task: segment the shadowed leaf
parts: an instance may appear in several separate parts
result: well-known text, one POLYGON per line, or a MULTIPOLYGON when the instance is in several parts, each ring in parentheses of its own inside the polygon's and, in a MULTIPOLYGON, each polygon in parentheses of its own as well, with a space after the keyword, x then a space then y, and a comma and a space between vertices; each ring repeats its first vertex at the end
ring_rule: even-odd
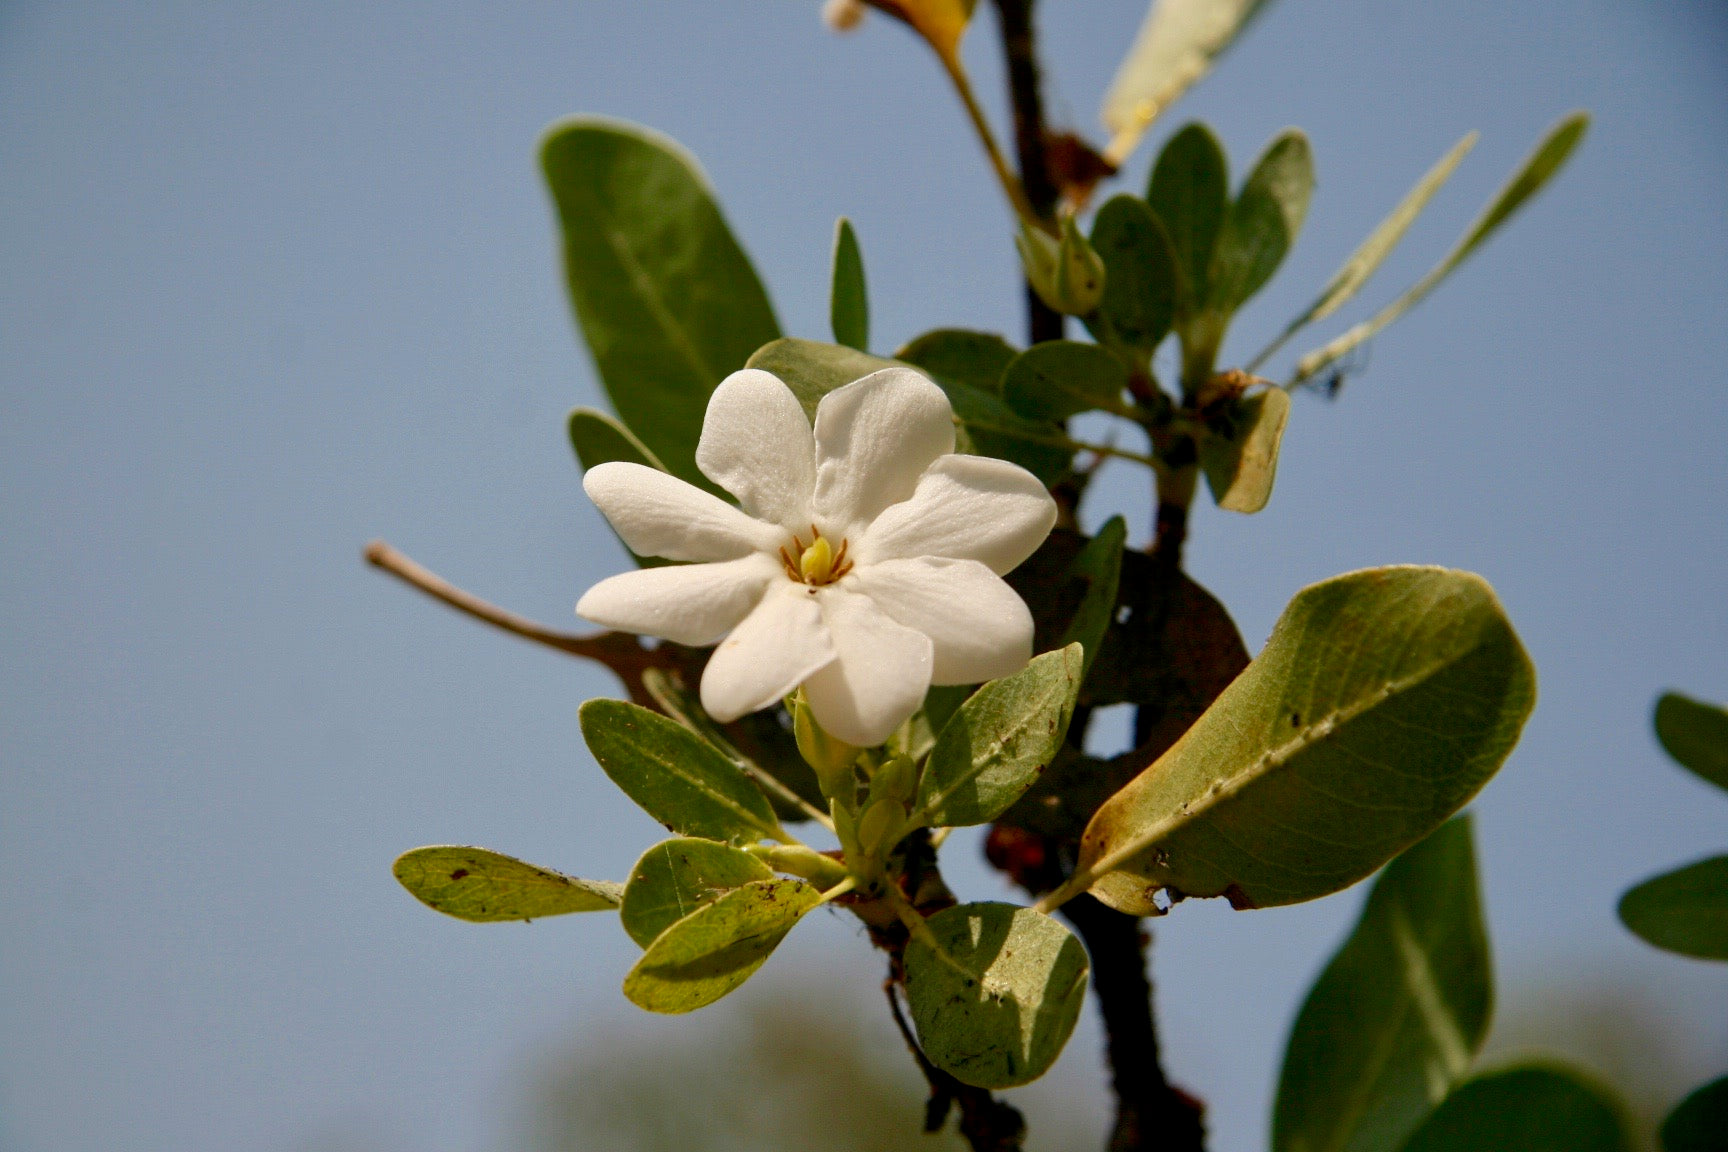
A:
POLYGON ((1034 911, 1002 903, 977 903, 948 908, 927 920, 930 939, 915 935, 906 950, 906 992, 921 1046, 932 1063, 967 1084, 993 1089, 1022 1085, 1040 1077, 1055 1062, 1072 1031, 1084 1001, 1089 964, 1081 942, 1059 922, 1034 911))
POLYGON ((1618 904, 1618 914, 1625 925, 1648 943, 1666 950, 1703 959, 1728 960, 1728 856, 1716 856, 1652 878, 1627 891, 1618 904))
POLYGON ((855 232, 849 220, 842 216, 837 222, 833 253, 830 310, 831 329, 837 343, 862 351, 868 349, 869 315, 864 265, 855 232))
POLYGON ((1171 329, 1176 302, 1177 286, 1176 255, 1164 227, 1142 199, 1120 194, 1102 205, 1094 221, 1091 242, 1104 262, 1106 273, 1102 302, 1096 312, 1085 319, 1088 328, 1099 342, 1135 352, 1144 365, 1171 329))
POLYGON ((1699 776, 1721 788, 1728 789, 1728 709, 1670 692, 1659 698, 1655 710, 1654 725, 1659 741, 1673 759, 1699 776))
POLYGON ((1696 1090, 1678 1105, 1661 1125, 1660 1136, 1664 1152, 1721 1152, 1728 1143, 1728 1077, 1723 1077, 1696 1090))
POLYGON ((1210 431, 1201 438, 1199 449, 1201 465, 1210 491, 1221 509, 1250 514, 1262 510, 1269 500, 1275 479, 1281 440, 1290 410, 1289 394, 1274 386, 1235 401, 1229 419, 1231 427, 1228 436, 1210 431))
POLYGON ((1485 1037, 1492 1005, 1491 962, 1481 911, 1469 818, 1457 817, 1392 862, 1375 883, 1355 929, 1313 986, 1296 1020, 1286 1052, 1274 1111, 1272 1145, 1274 1152, 1397 1152, 1429 1113, 1466 1074, 1485 1037))
POLYGON ((1631 1152, 1617 1103, 1605 1091, 1569 1069, 1533 1064, 1478 1075, 1453 1092, 1404 1146, 1403 1152, 1631 1152))

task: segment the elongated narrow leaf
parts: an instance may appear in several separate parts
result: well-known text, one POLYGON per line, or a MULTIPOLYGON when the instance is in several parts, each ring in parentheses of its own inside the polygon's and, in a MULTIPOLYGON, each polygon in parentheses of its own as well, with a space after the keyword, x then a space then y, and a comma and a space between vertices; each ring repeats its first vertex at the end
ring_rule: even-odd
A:
POLYGON ((1631 1152, 1620 1111, 1620 1105, 1606 1091, 1574 1071, 1557 1066, 1528 1065, 1485 1073, 1467 1082, 1441 1104, 1405 1146, 1402 1152, 1631 1152))
POLYGON ((1130 154, 1140 138, 1157 117, 1209 71, 1213 63, 1265 4, 1265 0, 1153 0, 1145 21, 1105 96, 1101 116, 1114 137, 1108 148, 1108 156, 1117 163, 1130 154))
POLYGON ((854 230, 848 218, 842 217, 837 222, 833 252, 830 309, 831 327, 837 343, 862 351, 868 350, 869 314, 865 274, 861 251, 854 230))
POLYGON ((1290 398, 1286 391, 1273 387, 1237 400, 1228 435, 1208 433, 1200 441, 1200 461, 1209 488, 1220 508, 1250 514, 1264 509, 1273 490, 1282 436, 1290 410, 1290 398))
POLYGON ((403 887, 427 906, 454 917, 475 922, 522 920, 579 912, 610 910, 619 907, 623 887, 614 883, 580 879, 481 848, 445 845, 416 848, 396 858, 392 872, 403 887))
POLYGON ((1208 275, 1208 302, 1214 310, 1227 317, 1262 288, 1282 262, 1299 233, 1307 213, 1315 181, 1311 149, 1305 134, 1291 128, 1274 139, 1252 169, 1220 228, 1208 275))
POLYGON ((1314 302, 1291 322, 1275 341, 1245 367, 1251 373, 1299 330, 1333 313, 1366 285, 1378 268, 1397 246, 1409 228, 1476 143, 1479 134, 1473 131, 1466 134, 1428 171, 1338 269, 1314 302))
POLYGON ((995 1090, 1037 1080, 1055 1061, 1072 1031, 1084 1001, 1089 966, 1085 949, 1070 931, 1054 919, 1026 908, 1002 903, 976 903, 949 908, 928 919, 930 939, 915 935, 906 950, 906 992, 921 1046, 932 1063, 967 1084, 995 1090))
POLYGON ((692 157, 670 139, 635 125, 585 116, 556 124, 543 141, 540 158, 562 226, 567 283, 580 325, 615 410, 671 472, 691 482, 711 488, 693 462, 709 393, 758 347, 779 334, 774 314, 758 277, 723 219, 707 180, 692 157))
POLYGON ((1097 311, 1086 319, 1087 328, 1102 343, 1134 353, 1145 364, 1172 327, 1178 288, 1175 251, 1168 233, 1143 200, 1121 194, 1102 205, 1095 219, 1091 239, 1106 268, 1103 299, 1097 311))
POLYGON ((1491 961, 1481 910, 1469 817, 1453 819, 1389 864, 1374 886, 1355 929, 1313 986, 1298 1016, 1285 1055, 1273 1119, 1273 1152, 1397 1152, 1451 1088, 1464 1078, 1485 1037, 1492 1004, 1491 961))
POLYGON ((619 912, 623 928, 640 947, 646 949, 665 929, 725 894, 750 882, 774 879, 773 871, 753 854, 716 841, 692 838, 678 838, 662 842, 649 849, 635 865, 624 888, 619 912))
POLYGON ((1445 258, 1423 278, 1371 319, 1356 325, 1322 347, 1308 353, 1299 359, 1292 386, 1312 378, 1411 310, 1463 262, 1561 169, 1584 135, 1590 119, 1586 113, 1576 113, 1562 120, 1547 136, 1445 258))
POLYGON ((588 747, 610 778, 653 818, 677 834, 721 841, 753 841, 765 838, 783 839, 783 834, 767 800, 736 764, 694 733, 665 717, 624 700, 596 699, 584 703, 580 711, 581 727, 588 747))
POLYGON ((1681 954, 1705 959, 1728 960, 1728 856, 1718 856, 1654 877, 1629 890, 1619 902, 1618 915, 1628 928, 1652 945, 1681 954))
POLYGON ((623 982, 624 994, 636 1005, 653 1012, 675 1014, 692 1011, 720 999, 747 980, 760 967, 798 920, 820 903, 820 892, 798 879, 755 880, 730 891, 666 928, 656 937, 623 982))
POLYGON ((1306 588, 1286 608, 1263 651, 1168 751, 1099 809, 1083 835, 1076 884, 1094 879, 1093 894, 1120 910, 1144 914, 1156 910, 1153 895, 1228 896, 1238 908, 1287 904, 1324 896, 1356 882, 1436 828, 1480 790, 1508 755, 1535 701, 1534 670, 1490 586, 1473 574, 1432 567, 1400 566, 1351 573, 1306 588))
POLYGON ((1205 124, 1189 123, 1167 142, 1152 170, 1146 202, 1165 229, 1172 244, 1180 277, 1176 304, 1178 318, 1198 312, 1208 296, 1208 277, 1219 232, 1230 207, 1227 160, 1221 143, 1205 124))
POLYGON ((938 826, 964 826, 988 823, 1010 807, 1048 765, 1064 739, 1082 680, 1084 657, 1082 645, 1074 644, 1038 657, 1019 673, 983 685, 939 732, 920 781, 916 807, 923 822, 938 826))
POLYGON ((1662 746, 1674 760, 1704 779, 1724 789, 1728 789, 1728 708, 1700 701, 1670 691, 1659 698, 1654 715, 1654 728, 1662 746))
POLYGON ((1084 658, 1081 676, 1083 682, 1093 665, 1116 611, 1126 533, 1126 523, 1121 516, 1112 516, 1074 557, 1067 575, 1085 581, 1086 590, 1061 642, 1064 647, 1077 642, 1083 646, 1084 658))
POLYGON ((1728 1075, 1696 1090, 1678 1105, 1663 1122, 1660 1131, 1663 1152, 1722 1152, 1728 1145, 1728 1075))
POLYGON ((1116 355, 1095 344, 1060 340, 1037 344, 1016 358, 1008 367, 1003 378, 1003 397, 1014 411, 1031 420, 1058 421, 1094 409, 1114 410, 1123 407, 1122 395, 1129 381, 1129 369, 1116 355))
POLYGON ((991 393, 1000 394, 1002 377, 1008 365, 1018 354, 1018 350, 997 334, 960 329, 938 329, 919 335, 895 353, 897 359, 921 368, 936 378, 965 385, 991 393))

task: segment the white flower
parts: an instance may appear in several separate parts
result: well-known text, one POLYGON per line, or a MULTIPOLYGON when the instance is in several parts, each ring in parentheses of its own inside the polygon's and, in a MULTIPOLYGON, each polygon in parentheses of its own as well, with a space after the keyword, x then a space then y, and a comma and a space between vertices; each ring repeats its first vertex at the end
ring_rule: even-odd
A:
POLYGON ((770 706, 802 684, 815 718, 828 733, 855 746, 878 745, 919 708, 929 686, 976 683, 1017 672, 1030 659, 1033 625, 1028 608, 1000 577, 1031 555, 1053 527, 1057 508, 1039 480, 1017 465, 989 457, 956 454, 952 413, 944 392, 913 370, 894 366, 826 394, 818 406, 814 430, 790 388, 765 370, 745 369, 723 380, 709 402, 695 461, 702 472, 737 498, 742 510, 673 476, 644 466, 614 461, 589 470, 583 486, 626 544, 638 554, 694 563, 633 571, 606 579, 584 594, 576 611, 594 623, 694 646, 718 645, 701 678, 703 708, 721 723, 770 706))

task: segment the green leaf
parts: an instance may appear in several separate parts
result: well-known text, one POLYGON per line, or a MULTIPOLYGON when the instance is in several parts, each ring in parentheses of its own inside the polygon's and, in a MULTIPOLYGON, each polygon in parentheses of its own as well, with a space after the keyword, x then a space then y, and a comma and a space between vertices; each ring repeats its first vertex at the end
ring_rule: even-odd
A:
POLYGON ((1464 136, 1429 170, 1339 268, 1314 302, 1290 323, 1278 337, 1245 367, 1252 373, 1300 329, 1333 313, 1359 291, 1400 242, 1407 230, 1476 143, 1479 134, 1473 131, 1464 136))
POLYGON ((967 1084, 995 1090, 1027 1083, 1041 1076, 1055 1062, 1073 1029, 1084 1000, 1089 966, 1085 950, 1069 930, 1048 916, 1013 905, 992 902, 961 905, 940 911, 926 922, 930 933, 914 935, 905 952, 905 990, 922 1049, 933 1064, 967 1084))
POLYGON ((1131 48, 1117 72, 1106 95, 1100 115, 1114 136, 1108 150, 1111 159, 1118 164, 1128 156, 1151 123, 1193 84, 1206 75, 1216 57, 1228 47, 1264 5, 1267 0, 1155 0, 1131 48))
MULTIPOLYGON (((1001 458, 1022 465, 1047 484, 1067 472, 1073 454, 1059 425, 1023 418, 994 393, 943 376, 913 361, 909 365, 926 371, 946 393, 964 436, 957 449, 1001 458)), ((837 345, 787 338, 771 342, 751 356, 748 366, 767 370, 783 380, 796 395, 812 420, 823 395, 870 373, 900 363, 837 345)))
POLYGON ((579 879, 481 848, 439 845, 412 849, 398 857, 393 866, 394 877, 414 896, 429 907, 453 917, 476 922, 523 920, 570 913, 609 910, 619 907, 622 887, 614 883, 579 879))
POLYGON ((705 839, 681 838, 663 841, 648 850, 634 866, 623 892, 619 915, 625 931, 644 950, 668 927, 725 894, 748 883, 775 878, 771 869, 756 856, 728 845, 705 839))
POLYGON ((1623 894, 1617 909, 1623 923, 1648 943, 1679 954, 1706 959, 1728 960, 1728 856, 1717 856, 1649 879, 1623 894))
POLYGON ((1404 1146, 1403 1152, 1631 1152, 1617 1104, 1605 1091, 1573 1071, 1555 1066, 1527 1065, 1478 1075, 1451 1094, 1404 1146))
POLYGON ((784 835, 765 797, 738 766, 704 740, 672 720, 634 704, 610 699, 593 699, 581 705, 580 724, 589 748, 609 777, 647 813, 676 834, 721 841, 754 841, 765 838, 784 840, 784 835))
POLYGON ((541 162, 561 221, 567 282, 580 326, 615 410, 674 475, 712 489, 695 466, 694 454, 710 392, 728 373, 742 366, 751 352, 780 333, 772 308, 757 275, 723 219, 708 182, 692 157, 670 139, 632 124, 584 116, 562 122, 549 131, 541 146, 541 162))
POLYGON ((1170 330, 1176 303, 1177 285, 1176 256, 1166 229, 1143 201, 1128 195, 1118 195, 1102 205, 1093 223, 1092 244, 1104 261, 1106 272, 1102 301, 1096 313, 1086 318, 1087 327, 1098 341, 1135 352, 1146 363, 1170 330))
POLYGON ((747 980, 760 967, 798 920, 821 902, 819 890, 797 879, 755 880, 730 891, 666 928, 656 937, 624 980, 623 991, 629 1000, 648 1011, 671 1014, 687 1013, 719 1000, 747 980))
POLYGON ((1721 788, 1728 789, 1728 709, 1669 691, 1658 699, 1654 716, 1654 725, 1657 736, 1663 747, 1673 759, 1699 776, 1721 788))
POLYGON ((865 275, 861 252, 853 227, 845 216, 837 220, 833 253, 830 310, 831 327, 837 343, 862 351, 868 350, 869 314, 865 275))
POLYGON ((1314 377, 1414 308, 1560 170, 1583 136, 1590 120, 1587 114, 1579 112, 1564 118, 1547 136, 1445 258, 1423 278, 1371 319, 1358 324, 1322 347, 1304 355, 1299 359, 1291 387, 1314 377))
POLYGON ((1069 577, 1086 581, 1086 591, 1061 641, 1062 647, 1079 642, 1085 651, 1081 680, 1090 672, 1116 611, 1126 531, 1125 521, 1118 515, 1110 518, 1076 555, 1068 570, 1069 577))
POLYGON ((754 351, 748 358, 747 366, 768 371, 782 380, 799 399, 808 417, 814 422, 817 405, 827 393, 881 369, 894 366, 895 361, 873 356, 846 346, 792 338, 782 338, 770 342, 754 351))
POLYGON ((1728 1077, 1723 1077, 1696 1090, 1672 1111, 1660 1127, 1660 1136, 1664 1152, 1723 1152, 1728 1126, 1728 1077))
POLYGON ((1147 915, 1159 889, 1176 896, 1227 896, 1236 907, 1273 906, 1318 898, 1352 885, 1440 825, 1482 787, 1508 755, 1535 701, 1535 672, 1490 586, 1473 574, 1432 567, 1396 566, 1342 575, 1302 590, 1286 609, 1262 652, 1168 751, 1100 808, 1084 834, 1073 888, 1094 879, 1093 894, 1119 910, 1147 915))
POLYGON ((1220 229, 1208 276, 1208 302, 1214 310, 1228 317, 1265 285, 1282 262, 1299 233, 1306 216, 1315 183, 1310 143, 1302 132, 1290 128, 1275 138, 1252 169, 1220 229))
POLYGON ((1222 145, 1206 125, 1193 122, 1176 133, 1164 147, 1151 173, 1147 196, 1148 204, 1165 229, 1172 244, 1180 277, 1176 315, 1195 314, 1208 297, 1208 274, 1219 234, 1230 206, 1227 162, 1222 145))
POLYGON ((918 336, 895 353, 897 359, 920 368, 936 378, 999 394, 1003 373, 1019 351, 997 334, 958 329, 937 329, 918 336))
POLYGON ((1242 513, 1256 513, 1265 507, 1273 489, 1281 441, 1290 410, 1289 394, 1280 388, 1273 387, 1236 400, 1229 418, 1230 429, 1228 436, 1210 432, 1201 438, 1199 448, 1200 461, 1208 486, 1220 508, 1242 513))
POLYGON ((1355 929, 1313 986, 1296 1020, 1287 1049, 1274 1112, 1272 1144, 1274 1152, 1397 1152, 1451 1088, 1465 1077, 1486 1033, 1492 1006, 1491 961, 1481 910, 1469 817, 1453 819, 1389 864, 1374 885, 1355 929))
MULTIPOLYGON (((602 463, 619 461, 633 463, 665 471, 664 466, 627 427, 610 415, 591 408, 579 407, 571 411, 567 419, 568 434, 583 471, 587 471, 602 463)), ((639 567, 663 566, 670 562, 656 557, 643 557, 631 552, 631 556, 639 567)))
POLYGON ((1003 397, 1014 411, 1030 420, 1059 421, 1089 410, 1120 411, 1123 407, 1121 396, 1129 381, 1129 369, 1118 357, 1098 345, 1062 340, 1037 344, 1011 361, 1003 378, 1003 397))
POLYGON ((922 773, 916 804, 919 820, 934 826, 965 826, 988 823, 1005 811, 1037 778, 1063 743, 1082 679, 1084 656, 1081 645, 1073 644, 1035 658, 1021 672, 983 685, 941 729, 922 773))

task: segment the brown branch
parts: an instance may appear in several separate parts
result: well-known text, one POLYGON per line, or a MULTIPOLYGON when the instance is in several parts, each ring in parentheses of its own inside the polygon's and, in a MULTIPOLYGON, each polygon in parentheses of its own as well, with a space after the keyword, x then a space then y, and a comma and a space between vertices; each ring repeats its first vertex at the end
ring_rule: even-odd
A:
POLYGON ((471 617, 522 638, 574 655, 602 663, 620 678, 633 701, 651 709, 658 705, 643 683, 643 673, 650 668, 678 669, 682 663, 678 653, 667 647, 646 649, 635 634, 610 631, 586 635, 563 634, 497 607, 453 585, 384 542, 376 539, 364 549, 367 562, 431 597, 471 617))
MULTIPOLYGON (((1000 25, 1013 118, 1019 181, 1032 212, 1042 221, 1053 222, 1060 192, 1050 168, 1032 16, 1033 0, 995 0, 1000 25)), ((1027 302, 1029 342, 1034 343, 1063 338, 1065 317, 1047 306, 1027 283, 1024 287, 1027 302)))
POLYGON ((952 1107, 958 1105, 960 1113, 959 1130, 975 1152, 1020 1152, 1025 1131, 1024 1119, 1017 1109, 1003 1101, 996 1100, 989 1091, 963 1084, 951 1075, 935 1067, 924 1054, 901 1008, 897 991, 898 977, 892 972, 882 985, 893 1020, 930 1087, 930 1097, 926 1105, 924 1132, 933 1134, 942 1128, 952 1107))
POLYGON ((1107 1146, 1108 1152, 1201 1152, 1204 1148, 1203 1105, 1168 1082, 1162 1068, 1145 952, 1149 939, 1138 919, 1113 910, 1084 893, 1063 905, 1062 914, 1076 927, 1092 958, 1092 978, 1105 1028, 1112 1085, 1118 1104, 1115 1124, 1107 1146))

